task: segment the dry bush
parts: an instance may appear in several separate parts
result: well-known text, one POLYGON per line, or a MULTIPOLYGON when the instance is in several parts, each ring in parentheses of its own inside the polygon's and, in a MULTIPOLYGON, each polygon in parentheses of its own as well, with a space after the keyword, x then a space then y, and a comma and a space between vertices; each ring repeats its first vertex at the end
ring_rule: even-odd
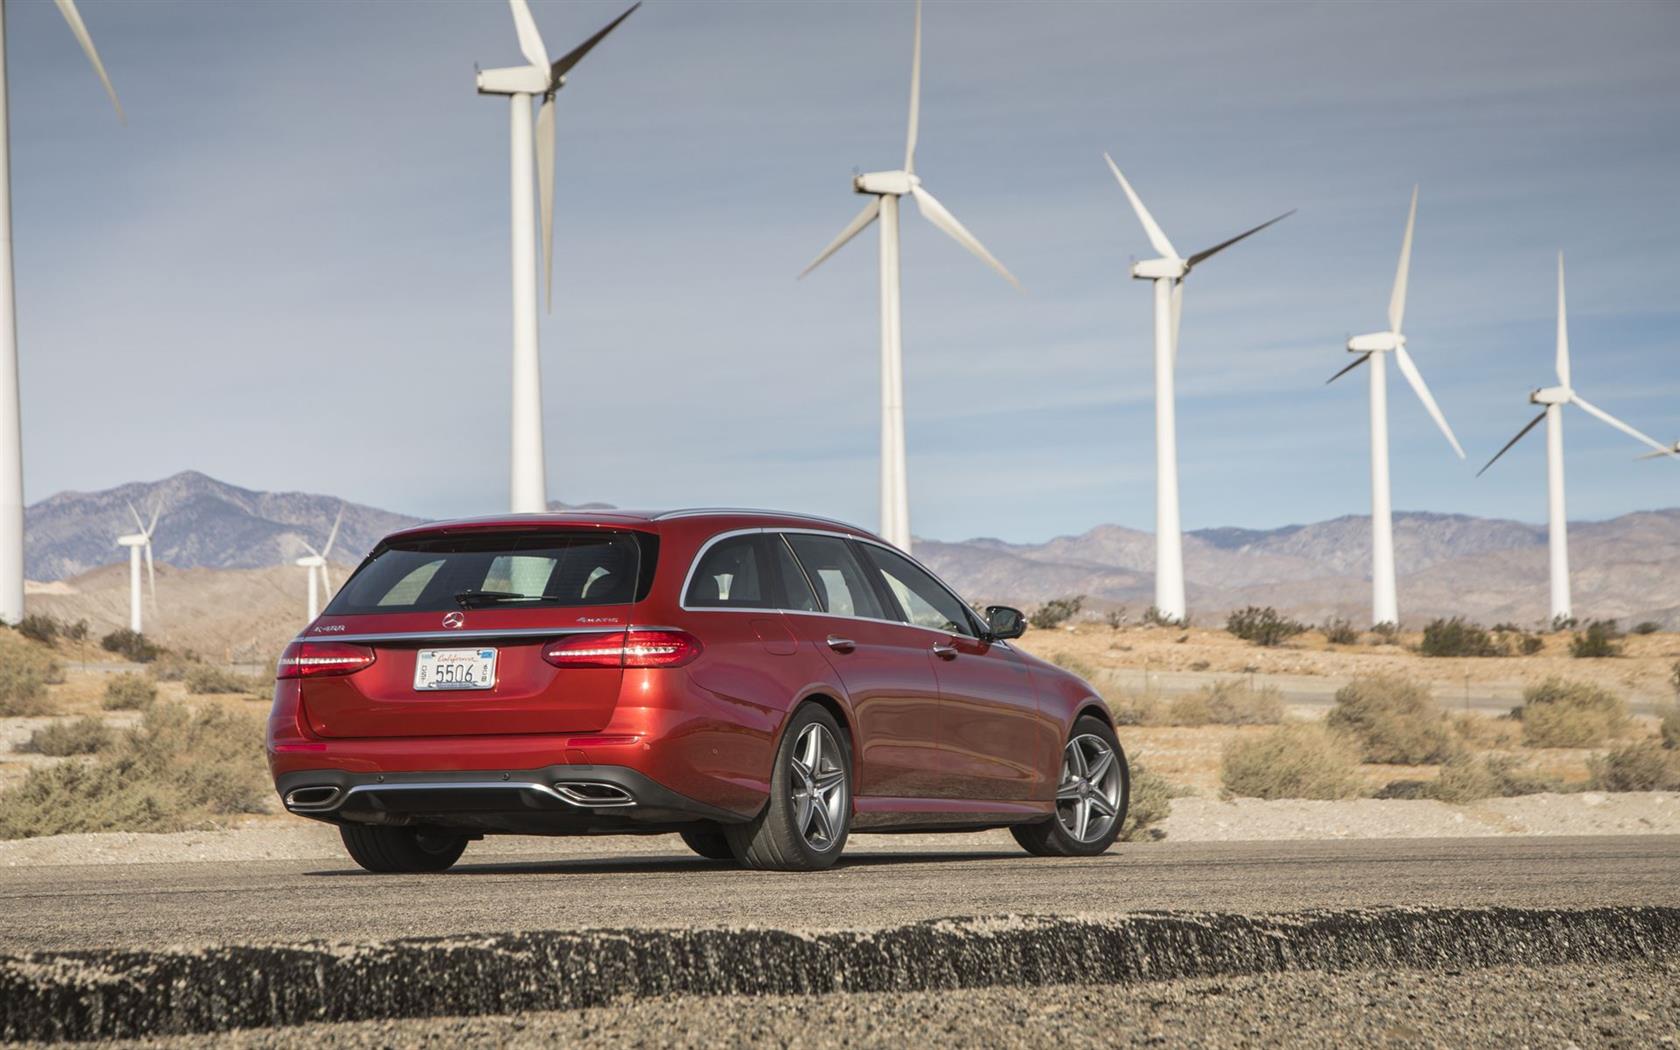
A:
POLYGON ((124 734, 98 759, 69 761, 33 771, 23 783, 0 793, 0 839, 95 831, 167 832, 217 826, 221 819, 234 814, 262 812, 271 789, 262 753, 262 719, 212 706, 195 712, 179 704, 157 704, 147 711, 138 727, 124 734))
POLYGON ((1664 747, 1671 749, 1680 749, 1680 705, 1672 705, 1664 708, 1660 711, 1659 735, 1664 747))
POLYGON ((1634 626, 1631 630, 1632 634, 1643 636, 1649 635, 1657 633, 1662 630, 1662 625, 1655 621, 1642 621, 1634 626))
POLYGON ((1555 778, 1518 768, 1518 760, 1509 756, 1476 756, 1460 751, 1443 764, 1438 778, 1427 786, 1426 796, 1448 803, 1462 803, 1497 797, 1509 797, 1562 790, 1562 783, 1555 778))
POLYGON ((107 651, 117 654, 132 662, 141 663, 149 663, 161 656, 163 651, 142 634, 127 628, 119 628, 101 638, 101 647, 107 651))
POLYGON ((1589 760, 1590 776, 1589 784, 1593 789, 1613 792, 1675 790, 1680 789, 1680 757, 1654 740, 1644 740, 1612 751, 1603 756, 1595 756, 1589 760))
POLYGON ((1346 645, 1353 645, 1358 643, 1360 639, 1360 633, 1348 619, 1337 617, 1326 621, 1319 629, 1329 644, 1346 645))
POLYGON ((1224 751, 1221 774, 1223 788, 1228 795, 1266 799, 1339 799, 1355 797, 1360 794, 1356 746, 1351 741, 1316 724, 1284 724, 1260 737, 1232 741, 1224 751))
POLYGON ((1506 655, 1506 651, 1486 629, 1461 617, 1437 619, 1426 625, 1418 650, 1422 655, 1430 657, 1493 657, 1506 655))
POLYGON ((1197 693, 1174 698, 1168 706, 1167 720, 1173 725, 1184 726, 1209 725, 1250 725, 1277 724, 1282 721, 1284 710, 1280 692, 1276 687, 1267 685, 1254 688, 1244 679, 1230 678, 1205 686, 1197 693))
POLYGON ((1051 629, 1059 626, 1073 617, 1082 609, 1085 595, 1078 595, 1048 600, 1039 606, 1029 617, 1029 626, 1039 629, 1051 629))
POLYGON ((1388 764, 1425 764, 1445 760, 1453 751, 1453 734, 1445 714, 1433 700, 1427 686, 1401 675, 1374 674, 1358 676, 1336 692, 1336 702, 1326 721, 1330 729, 1348 733, 1360 742, 1365 761, 1388 764))
POLYGON ((1225 629, 1234 636, 1264 647, 1274 647, 1291 637, 1303 633, 1308 629, 1306 625, 1282 615, 1273 607, 1248 606, 1243 609, 1229 612, 1225 629))
POLYGON ((1596 747, 1625 732, 1631 723, 1628 710, 1622 699, 1600 687, 1589 683, 1551 678, 1524 691, 1524 704, 1516 710, 1523 724, 1523 743, 1531 747, 1596 747))
POLYGON ((89 716, 72 721, 66 720, 56 721, 34 731, 28 741, 18 746, 17 750, 54 757, 94 754, 109 745, 113 736, 112 732, 100 719, 89 716))
POLYGON ((149 676, 125 672, 111 675, 107 680, 101 706, 106 710, 139 710, 148 707, 156 700, 158 693, 157 685, 149 676))
POLYGON ((254 677, 206 664, 193 664, 186 670, 183 680, 189 693, 194 695, 231 694, 258 695, 264 691, 266 682, 254 677))
POLYGON ((1589 622, 1584 632, 1574 634, 1570 643, 1571 656, 1577 658, 1608 658, 1621 656, 1623 648, 1619 640, 1623 637, 1616 620, 1596 620, 1589 622))
POLYGON ((58 710, 48 692, 47 686, 64 680, 63 667, 39 645, 24 640, 8 632, 0 632, 0 716, 35 716, 53 714, 58 710))
POLYGON ((1107 700, 1116 725, 1127 726, 1162 725, 1168 722, 1166 705, 1158 694, 1152 692, 1136 693, 1125 691, 1116 691, 1113 698, 1107 700))
POLYGON ((1151 826, 1168 817, 1170 811, 1170 800, 1173 794, 1171 786, 1166 780, 1147 770, 1141 762, 1133 761, 1129 763, 1129 806, 1122 825, 1120 838, 1126 842, 1165 837, 1160 830, 1151 826))
POLYGON ((1500 750, 1516 748, 1521 744, 1522 728, 1520 721, 1507 717, 1491 717, 1474 714, 1462 713, 1452 715, 1450 720, 1454 734, 1464 744, 1479 750, 1500 750))
POLYGON ((54 645, 60 633, 60 623, 52 617, 36 614, 32 614, 23 617, 16 625, 15 629, 23 637, 48 646, 54 645))

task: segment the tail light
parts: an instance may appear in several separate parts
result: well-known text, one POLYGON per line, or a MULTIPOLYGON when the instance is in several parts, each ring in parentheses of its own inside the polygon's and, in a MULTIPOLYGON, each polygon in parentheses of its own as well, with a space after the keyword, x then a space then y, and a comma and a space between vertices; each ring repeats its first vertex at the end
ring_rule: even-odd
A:
POLYGON ((277 664, 276 679, 285 679, 345 675, 360 671, 375 662, 376 654, 371 648, 340 642, 308 641, 293 641, 284 651, 277 664))
POLYGON ((544 647, 543 658, 552 665, 563 668, 672 668, 692 662, 702 652, 699 640, 684 631, 650 630, 577 635, 561 639, 544 647))

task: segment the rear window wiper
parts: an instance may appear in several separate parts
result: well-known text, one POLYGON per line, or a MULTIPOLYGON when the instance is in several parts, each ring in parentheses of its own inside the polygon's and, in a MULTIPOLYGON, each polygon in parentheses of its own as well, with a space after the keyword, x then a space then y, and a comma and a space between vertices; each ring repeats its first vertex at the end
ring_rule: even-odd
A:
POLYGON ((486 590, 466 590, 453 595, 455 602, 465 608, 481 605, 488 605, 509 602, 518 602, 547 600, 550 596, 542 595, 529 595, 513 592, 486 590))

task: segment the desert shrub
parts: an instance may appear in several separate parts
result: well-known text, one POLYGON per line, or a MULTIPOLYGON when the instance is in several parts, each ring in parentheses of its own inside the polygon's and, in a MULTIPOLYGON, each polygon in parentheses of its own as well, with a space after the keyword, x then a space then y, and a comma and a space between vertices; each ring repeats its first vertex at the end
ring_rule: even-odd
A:
POLYGON ((1453 735, 1446 715, 1433 700, 1427 686, 1400 675, 1374 674, 1358 676, 1336 692, 1335 703, 1326 723, 1330 729, 1348 733, 1359 741, 1365 761, 1389 764, 1419 764, 1443 761, 1453 750, 1453 735))
POLYGON ((1680 705, 1670 705, 1660 710, 1659 737, 1664 747, 1671 749, 1680 749, 1680 705))
POLYGON ((56 721, 34 731, 28 741, 19 746, 17 750, 56 757, 92 754, 101 750, 111 742, 112 732, 99 718, 84 717, 73 721, 65 720, 56 721))
POLYGON ((1371 625, 1370 632, 1373 636, 1372 645, 1391 644, 1397 644, 1399 639, 1400 627, 1397 623, 1385 622, 1371 625))
POLYGON ((1267 799, 1337 799, 1353 797, 1360 793, 1355 746, 1343 737, 1317 724, 1284 724, 1259 737, 1231 741, 1224 751, 1221 772, 1222 787, 1229 795, 1267 799))
POLYGON ((1336 617, 1328 620, 1319 627, 1328 643, 1340 645, 1350 645, 1357 644, 1360 638, 1360 633, 1347 618, 1336 617))
POLYGON ((1140 762, 1130 761, 1129 806, 1121 828, 1121 839, 1127 841, 1165 837, 1159 829, 1152 826, 1170 815, 1171 787, 1166 780, 1152 773, 1140 762))
POLYGON ((1654 740, 1645 740, 1609 751, 1605 756, 1595 756, 1589 760, 1590 777, 1589 784, 1594 790, 1611 791, 1647 791, 1680 789, 1680 757, 1654 740))
POLYGON ((1083 606, 1084 596, 1079 595, 1051 599, 1041 604, 1029 617, 1030 626, 1041 629, 1050 629, 1061 625, 1077 614, 1083 606))
POLYGON ((1283 616, 1273 607, 1249 606, 1241 610, 1232 611, 1227 617, 1226 630, 1238 638, 1266 647, 1279 645, 1285 640, 1307 630, 1306 625, 1283 616))
POLYGON ((64 636, 71 641, 85 641, 90 634, 90 625, 86 619, 79 619, 73 622, 65 622, 62 626, 64 636))
POLYGON ((1156 606, 1152 604, 1145 609, 1139 620, 1144 626, 1163 627, 1188 627, 1189 623, 1187 618, 1176 618, 1165 613, 1156 606))
POLYGON ((1540 652, 1544 647, 1544 641, 1540 636, 1532 634, 1524 634, 1520 636, 1519 649, 1522 655, 1534 655, 1540 652))
POLYGON ((1425 657, 1490 657, 1504 655, 1504 649, 1497 644, 1491 634, 1479 625, 1456 616, 1449 619, 1435 619, 1425 627, 1418 651, 1425 657))
POLYGON ((1570 644, 1571 656, 1577 658, 1606 658, 1620 656, 1623 649, 1619 641, 1622 636, 1615 620, 1595 620, 1588 623, 1585 631, 1575 633, 1570 644))
POLYGON ((1152 692, 1140 693, 1122 692, 1108 702, 1116 724, 1124 726, 1155 725, 1165 724, 1167 720, 1166 706, 1158 695, 1152 692))
POLYGON ((160 655, 161 650, 143 635, 128 628, 119 628, 101 638, 101 647, 105 650, 122 656, 126 659, 138 663, 150 663, 160 655))
POLYGON ((1572 630, 1578 625, 1578 620, 1572 616, 1560 614, 1553 616, 1550 622, 1550 632, 1557 633, 1572 630))
POLYGON ((211 827, 230 815, 263 811, 270 790, 262 752, 262 720, 211 706, 195 713, 180 704, 156 704, 145 714, 140 725, 121 736, 96 759, 68 761, 34 771, 21 783, 0 793, 0 838, 18 838, 68 833, 116 830, 162 832, 211 827))
POLYGON ((1173 698, 1168 708, 1168 720, 1175 725, 1247 725, 1276 724, 1282 721, 1283 705, 1279 689, 1270 685, 1253 688, 1245 679, 1231 678, 1205 686, 1196 693, 1173 698))
POLYGON ((17 624, 16 629, 23 637, 49 646, 55 644, 60 632, 60 623, 52 617, 38 614, 24 616, 17 624))
POLYGON ((189 693, 195 695, 218 694, 255 694, 261 692, 265 683, 254 677, 206 664, 193 664, 186 669, 183 680, 189 693))
POLYGON ((63 681, 64 674, 62 666, 38 646, 6 635, 0 635, 0 716, 34 716, 54 713, 56 706, 52 701, 47 690, 48 685, 63 681))
POLYGON ((1124 607, 1107 611, 1104 617, 1104 621, 1111 629, 1118 630, 1126 625, 1128 617, 1124 607))
POLYGON ((148 707, 157 699, 157 684, 148 676, 130 673, 118 673, 107 678, 102 704, 105 710, 136 710, 148 707))
POLYGON ((1491 755, 1479 757, 1460 751, 1444 763, 1437 779, 1428 785, 1427 797, 1450 803, 1462 803, 1497 797, 1512 797, 1560 790, 1562 784, 1554 778, 1521 769, 1515 757, 1491 755))
POLYGON ((1478 750, 1503 750, 1520 746, 1522 729, 1520 721, 1507 717, 1489 717, 1476 714, 1461 713, 1451 715, 1449 720, 1454 734, 1459 741, 1478 750))
POLYGON ((1654 634, 1660 631, 1662 626, 1660 623, 1653 621, 1642 621, 1634 626, 1631 630, 1631 634, 1642 636, 1654 634))
POLYGON ((1524 691, 1524 704, 1517 710, 1523 724, 1523 744, 1533 747, 1598 747, 1627 730, 1630 720, 1626 706, 1622 699, 1602 688, 1588 683, 1552 678, 1524 691))

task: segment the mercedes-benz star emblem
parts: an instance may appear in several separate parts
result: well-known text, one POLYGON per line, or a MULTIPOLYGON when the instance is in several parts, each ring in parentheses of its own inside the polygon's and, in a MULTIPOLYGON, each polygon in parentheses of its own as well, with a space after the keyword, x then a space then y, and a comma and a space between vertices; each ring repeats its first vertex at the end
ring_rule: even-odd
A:
POLYGON ((464 624, 464 614, 458 611, 446 613, 443 618, 442 623, 445 628, 456 629, 461 628, 464 624))

